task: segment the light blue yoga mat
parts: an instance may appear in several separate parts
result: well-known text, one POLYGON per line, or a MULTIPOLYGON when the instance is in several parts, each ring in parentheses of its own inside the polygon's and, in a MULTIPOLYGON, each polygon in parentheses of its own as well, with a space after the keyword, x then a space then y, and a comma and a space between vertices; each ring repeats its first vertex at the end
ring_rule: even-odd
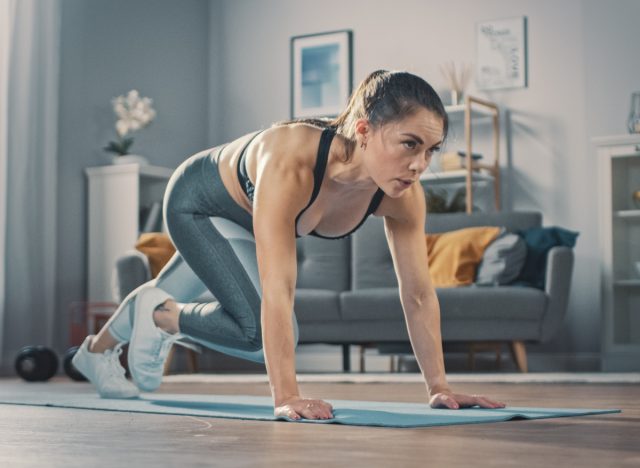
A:
MULTIPOLYGON (((93 394, 48 394, 44 392, 8 395, 4 391, 0 396, 0 404, 11 404, 114 411, 182 415, 205 417, 273 421, 278 420, 273 415, 272 401, 270 397, 231 395, 159 394, 145 394, 138 399, 128 400, 116 400, 102 399, 93 394)), ((365 426, 404 427, 419 427, 497 422, 518 419, 537 419, 615 413, 622 412, 617 409, 535 408, 531 407, 510 407, 499 409, 468 408, 456 410, 432 409, 425 403, 401 403, 326 399, 334 408, 334 418, 330 420, 308 420, 302 419, 294 422, 322 424, 339 424, 365 426)))

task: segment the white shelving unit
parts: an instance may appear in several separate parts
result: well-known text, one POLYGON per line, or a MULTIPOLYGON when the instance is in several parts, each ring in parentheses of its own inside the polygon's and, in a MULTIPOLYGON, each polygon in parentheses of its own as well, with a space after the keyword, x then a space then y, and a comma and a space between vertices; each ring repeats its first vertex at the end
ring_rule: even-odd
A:
POLYGON ((117 257, 134 247, 140 233, 140 213, 142 209, 162 200, 167 183, 174 170, 167 168, 147 165, 131 164, 87 168, 85 172, 88 180, 88 253, 87 258, 88 284, 87 297, 89 302, 112 302, 111 283, 112 273, 117 257))
POLYGON ((449 119, 449 127, 463 124, 466 150, 466 160, 465 169, 454 171, 426 172, 419 177, 424 187, 464 182, 466 189, 466 199, 467 213, 471 213, 473 205, 473 190, 479 183, 484 185, 493 184, 494 199, 496 211, 501 209, 499 153, 499 109, 494 103, 470 96, 466 96, 464 104, 449 106, 444 107, 449 119), (473 144, 472 131, 472 122, 483 122, 490 121, 493 125, 493 161, 489 164, 473 162, 471 157, 473 144))
POLYGON ((632 195, 635 190, 640 190, 640 135, 626 135, 622 136, 602 137, 593 139, 596 148, 599 166, 601 246, 602 307, 603 315, 602 356, 602 371, 640 371, 640 275, 636 270, 634 264, 640 261, 640 209, 634 205, 632 195))

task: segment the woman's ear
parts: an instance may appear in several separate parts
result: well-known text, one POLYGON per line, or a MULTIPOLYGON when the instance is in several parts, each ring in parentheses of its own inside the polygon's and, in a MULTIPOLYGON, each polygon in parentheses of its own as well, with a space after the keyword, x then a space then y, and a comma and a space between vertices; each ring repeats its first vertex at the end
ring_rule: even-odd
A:
POLYGON ((356 119, 355 126, 355 139, 362 144, 364 141, 365 145, 368 138, 369 138, 370 124, 368 120, 364 118, 356 119))

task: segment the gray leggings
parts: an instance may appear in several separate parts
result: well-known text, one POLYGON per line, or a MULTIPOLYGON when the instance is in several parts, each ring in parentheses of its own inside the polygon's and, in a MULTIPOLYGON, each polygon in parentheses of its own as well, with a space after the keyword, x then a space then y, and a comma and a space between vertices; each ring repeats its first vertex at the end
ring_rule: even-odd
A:
MULTIPOLYGON (((229 195, 221 180, 214 155, 223 149, 219 147, 192 156, 180 165, 172 175, 165 193, 163 211, 168 231, 177 252, 154 279, 131 292, 120 305, 107 325, 112 336, 123 342, 129 341, 132 329, 134 299, 141 288, 155 286, 173 296, 177 302, 186 303, 180 314, 179 323, 181 333, 206 347, 237 357, 257 362, 264 362, 261 332, 261 293, 251 215, 241 208, 229 195), (209 291, 215 298, 214 302, 193 302, 209 291)), ((294 342, 298 342, 298 327, 295 314, 292 310, 294 342)))

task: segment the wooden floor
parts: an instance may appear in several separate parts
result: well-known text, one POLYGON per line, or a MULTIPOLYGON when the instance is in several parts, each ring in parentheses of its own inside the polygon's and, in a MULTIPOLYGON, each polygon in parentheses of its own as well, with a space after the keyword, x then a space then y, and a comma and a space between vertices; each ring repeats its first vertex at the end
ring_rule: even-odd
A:
MULTIPOLYGON (((515 406, 618 408, 624 413, 566 418, 410 429, 305 424, 188 417, 0 405, 0 467, 38 466, 81 467, 175 466, 274 467, 344 466, 351 467, 478 467, 587 467, 640 466, 640 385, 580 384, 485 384, 457 384, 455 391, 484 394, 515 406)), ((353 399, 387 401, 426 402, 424 385, 414 383, 392 384, 338 384, 309 383, 300 385, 304 396, 331 399, 353 399)), ((171 393, 269 395, 267 384, 164 384, 159 391, 171 393)), ((52 391, 85 391, 87 386, 60 378, 45 386, 52 391)), ((0 379, 0 385, 17 382, 0 379)))

